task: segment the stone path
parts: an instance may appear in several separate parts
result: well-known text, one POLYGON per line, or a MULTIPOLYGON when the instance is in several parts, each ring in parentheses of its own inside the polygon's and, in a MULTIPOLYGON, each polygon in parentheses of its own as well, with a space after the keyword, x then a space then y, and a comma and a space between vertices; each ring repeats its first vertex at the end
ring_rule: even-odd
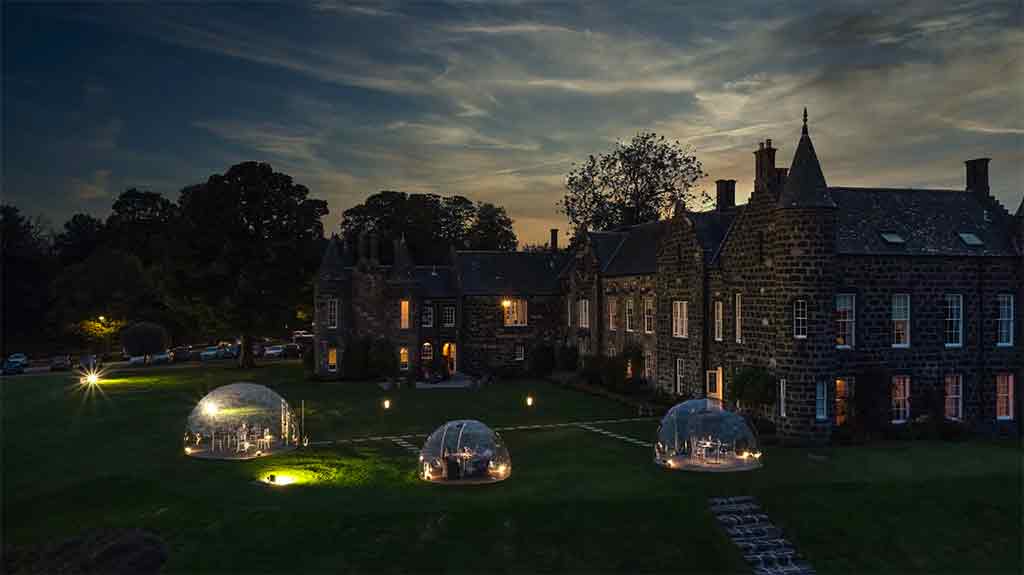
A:
POLYGON ((732 541, 740 548, 746 561, 750 564, 755 575, 814 575, 815 571, 807 562, 801 559, 792 543, 785 539, 780 529, 773 525, 755 498, 746 496, 740 497, 717 497, 709 499, 711 511, 732 541))

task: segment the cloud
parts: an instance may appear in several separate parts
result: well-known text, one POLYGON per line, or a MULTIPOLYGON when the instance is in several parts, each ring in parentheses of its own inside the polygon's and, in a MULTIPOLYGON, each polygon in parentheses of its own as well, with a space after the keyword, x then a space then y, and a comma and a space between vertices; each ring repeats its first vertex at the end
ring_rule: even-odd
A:
POLYGON ((94 171, 91 175, 85 178, 70 178, 69 186, 78 200, 89 201, 108 198, 110 195, 108 188, 110 181, 111 171, 108 169, 100 169, 94 171))

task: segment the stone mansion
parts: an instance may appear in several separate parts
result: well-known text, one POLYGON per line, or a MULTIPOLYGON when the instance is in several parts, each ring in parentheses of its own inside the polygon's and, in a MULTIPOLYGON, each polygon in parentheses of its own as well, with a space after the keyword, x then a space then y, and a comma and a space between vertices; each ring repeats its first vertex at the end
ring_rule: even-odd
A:
POLYGON ((901 423, 916 417, 930 394, 941 394, 945 416, 989 432, 1018 433, 1022 369, 1020 305, 1024 290, 1024 201, 1012 215, 989 192, 987 157, 967 161, 965 190, 834 187, 828 184, 809 135, 805 117, 790 169, 775 167, 776 149, 769 138, 754 151, 755 186, 746 205, 735 204, 735 180, 717 180, 715 208, 698 213, 679 208, 670 219, 607 231, 586 232, 571 251, 559 250, 555 229, 548 252, 451 251, 447 265, 416 266, 403 240, 395 241, 393 262, 382 263, 377 239, 365 236, 354 247, 332 238, 325 253, 316 286, 316 369, 321 378, 341 377, 343 348, 352 337, 386 338, 395 344, 401 369, 419 373, 426 366, 470 374, 525 369, 531 348, 539 343, 575 346, 582 354, 615 355, 631 344, 643 349, 645 380, 673 394, 728 400, 736 371, 750 365, 767 369, 777 382, 777 403, 767 414, 784 436, 823 442, 846 417, 859 375, 883 366, 889 375, 892 422, 901 423))

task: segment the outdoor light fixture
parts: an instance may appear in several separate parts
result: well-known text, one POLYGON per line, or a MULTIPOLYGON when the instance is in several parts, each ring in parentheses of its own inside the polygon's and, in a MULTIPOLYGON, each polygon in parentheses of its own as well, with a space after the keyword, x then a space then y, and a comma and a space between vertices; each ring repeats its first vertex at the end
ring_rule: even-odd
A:
POLYGON ((101 373, 95 369, 90 369, 81 373, 82 375, 79 381, 80 385, 87 386, 97 386, 101 380, 101 373))
POLYGON ((219 407, 214 401, 209 401, 204 404, 203 409, 204 414, 210 417, 216 416, 219 411, 219 407))
POLYGON ((532 407, 534 403, 534 399, 532 396, 528 395, 526 398, 526 403, 527 407, 532 407))
POLYGON ((386 410, 390 409, 391 405, 391 403, 389 399, 385 399, 382 404, 384 409, 386 410))
POLYGON ((290 475, 278 474, 270 474, 266 477, 266 481, 269 485, 276 486, 284 486, 292 484, 296 482, 296 478, 290 475))
POLYGON ((190 455, 192 452, 193 451, 191 447, 186 446, 184 449, 184 451, 186 455, 190 455))
POLYGON ((502 300, 501 304, 503 308, 507 308, 511 307, 511 300, 506 298, 502 300))

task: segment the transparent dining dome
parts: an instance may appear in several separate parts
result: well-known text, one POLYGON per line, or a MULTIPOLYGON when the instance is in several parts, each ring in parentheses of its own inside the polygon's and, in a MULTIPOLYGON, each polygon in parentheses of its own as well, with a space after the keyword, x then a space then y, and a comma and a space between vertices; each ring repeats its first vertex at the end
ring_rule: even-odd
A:
POLYGON ((667 468, 700 471, 740 471, 759 468, 761 464, 761 453, 755 433, 741 415, 725 410, 714 400, 698 399, 676 404, 662 419, 658 432, 654 450, 655 462, 667 468))
POLYGON ((420 478, 426 481, 449 484, 476 484, 497 482, 505 479, 511 474, 511 461, 508 451, 499 435, 484 424, 475 420, 455 420, 442 425, 429 436, 420 452, 420 478))
POLYGON ((201 399, 189 416, 184 437, 184 451, 187 455, 201 458, 239 460, 265 456, 294 449, 298 444, 300 431, 296 423, 295 415, 286 401, 274 391, 264 386, 250 383, 233 383, 214 390, 201 399))

